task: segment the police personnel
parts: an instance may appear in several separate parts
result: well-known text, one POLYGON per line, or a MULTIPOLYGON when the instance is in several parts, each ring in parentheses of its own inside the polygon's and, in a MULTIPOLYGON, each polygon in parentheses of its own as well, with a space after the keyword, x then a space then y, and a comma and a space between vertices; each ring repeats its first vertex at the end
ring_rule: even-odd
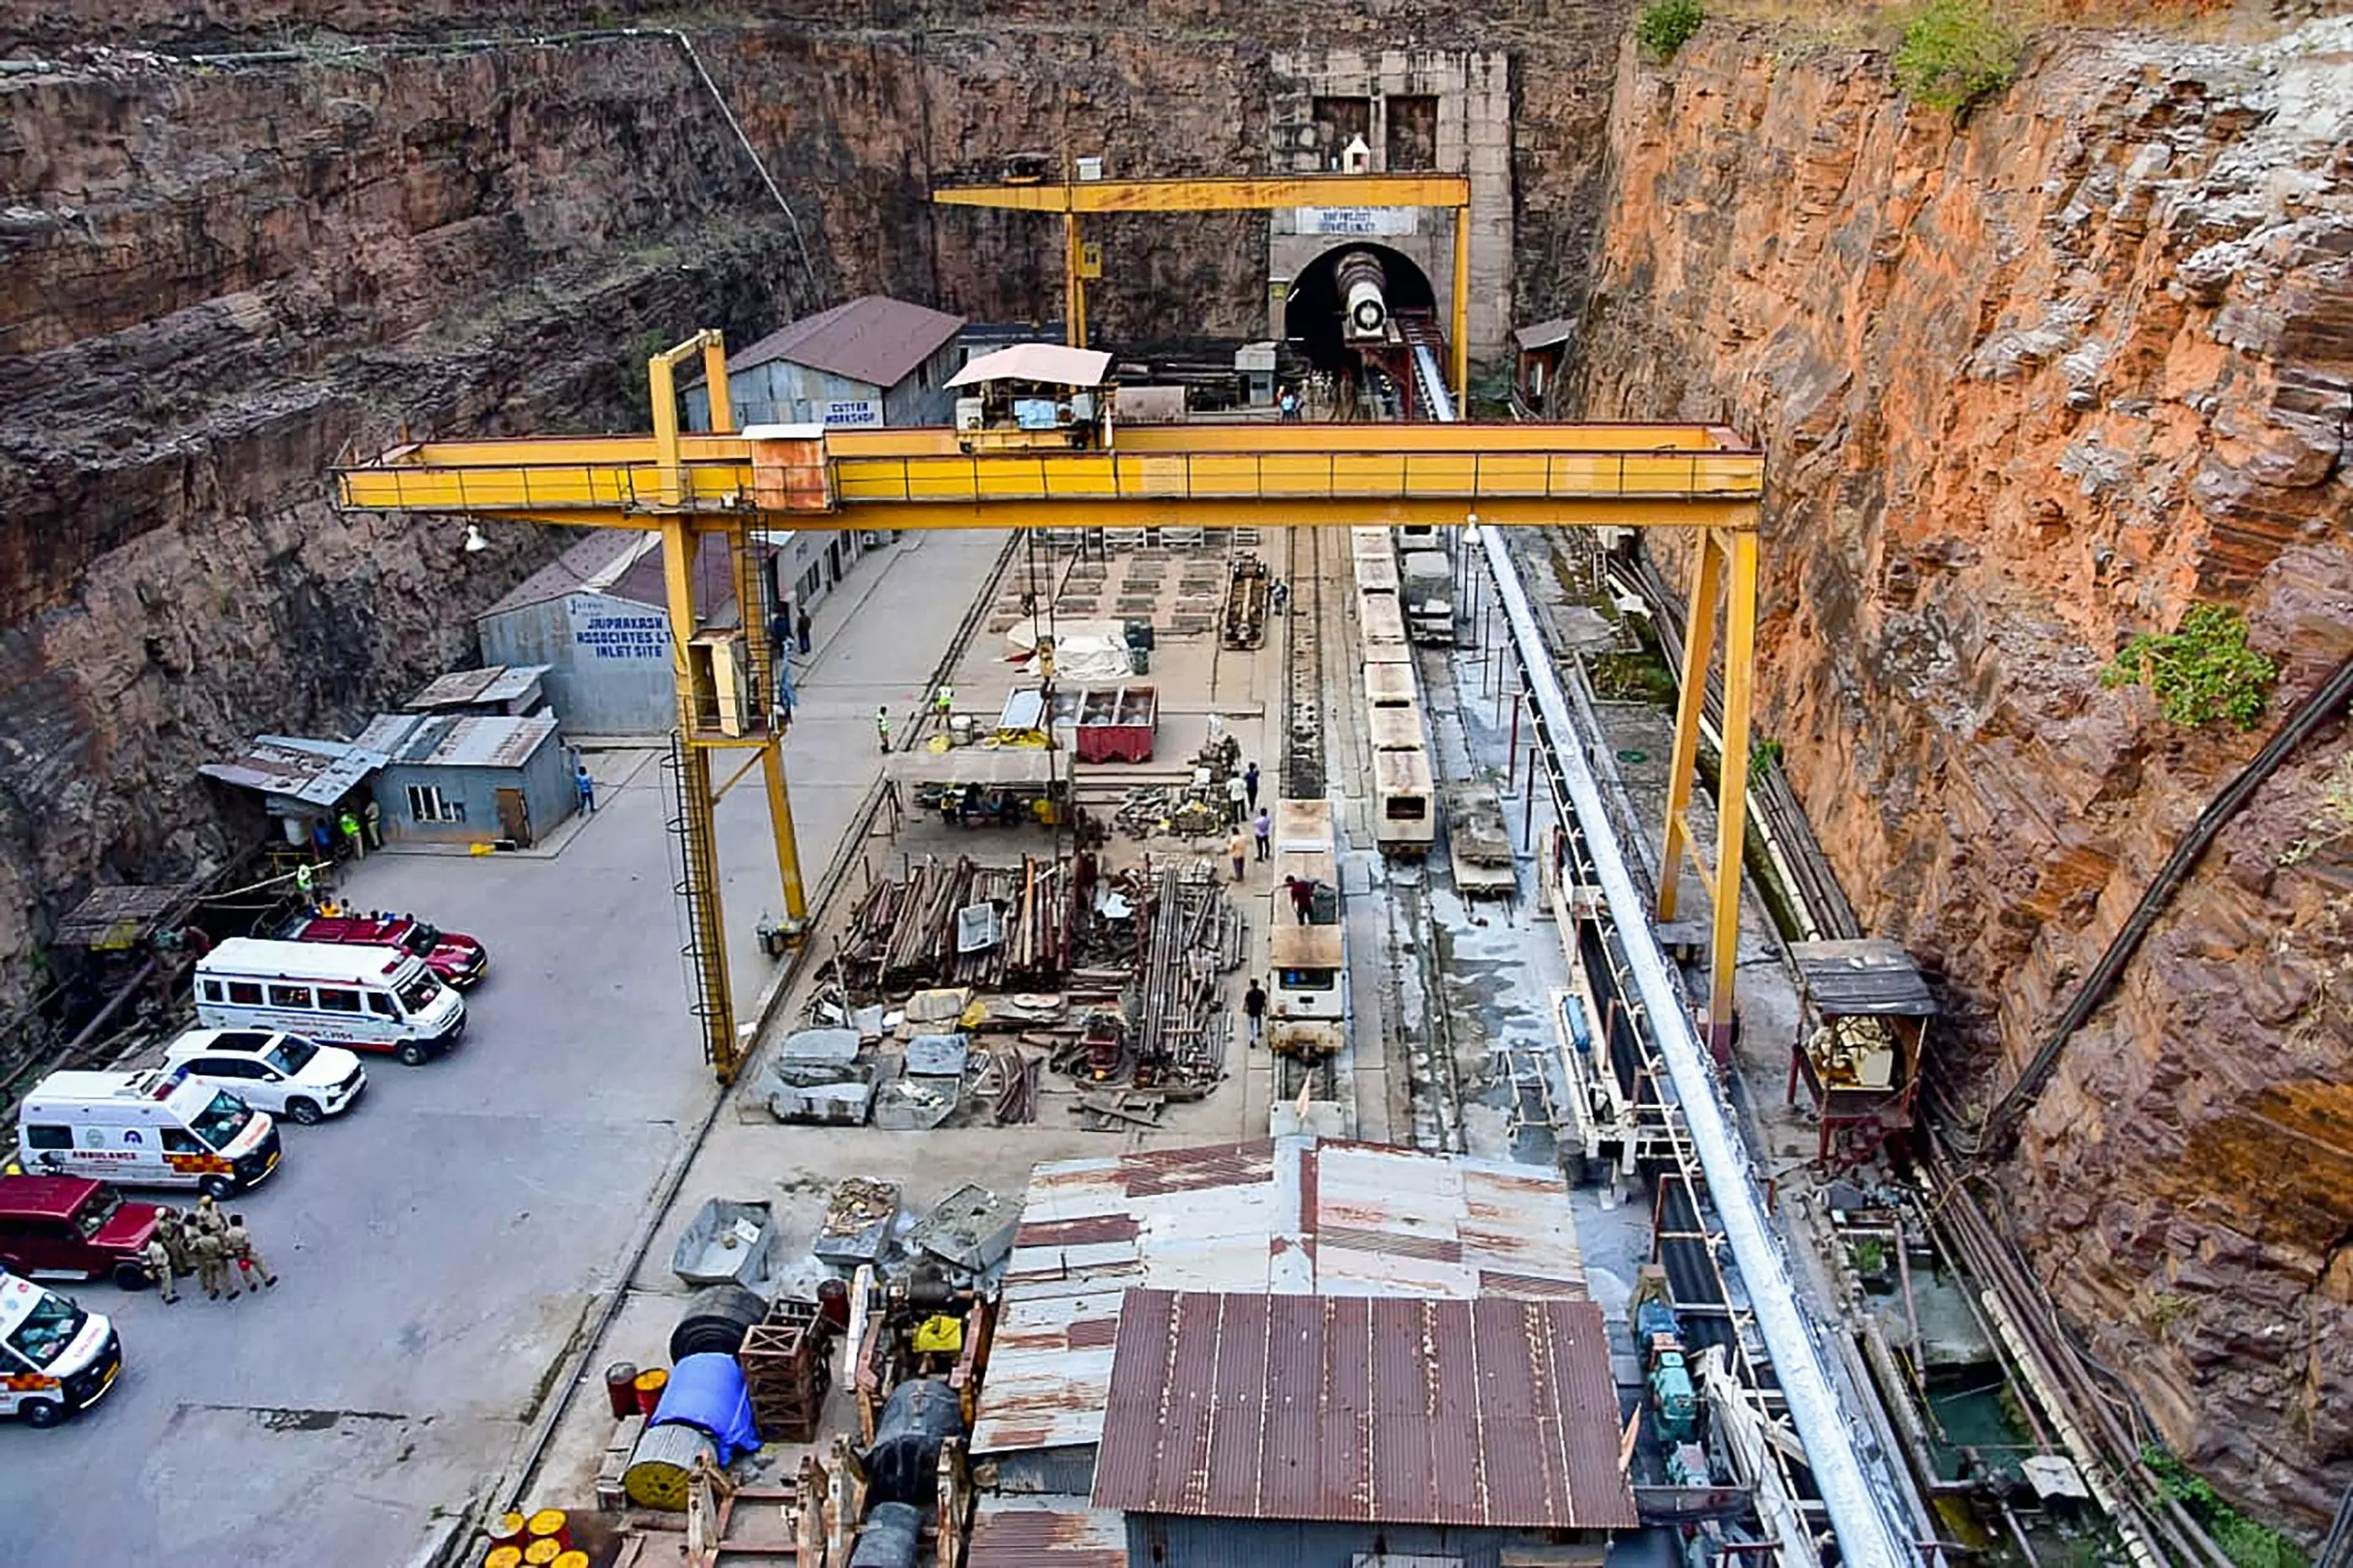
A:
POLYGON ((195 1258, 199 1283, 209 1300, 220 1300, 226 1284, 228 1299, 235 1300, 240 1291, 227 1267, 227 1249, 220 1233, 209 1228, 199 1228, 193 1238, 192 1248, 195 1258))
POLYGON ((162 1300, 166 1304, 175 1303, 178 1298, 174 1281, 174 1268, 170 1251, 161 1236, 159 1231, 153 1233, 142 1249, 142 1260, 148 1278, 158 1289, 162 1300))
POLYGON ((277 1279, 253 1246, 241 1214, 229 1215, 223 1241, 227 1257, 236 1267, 237 1279, 241 1281, 248 1275, 258 1277, 262 1286, 274 1289, 277 1279))

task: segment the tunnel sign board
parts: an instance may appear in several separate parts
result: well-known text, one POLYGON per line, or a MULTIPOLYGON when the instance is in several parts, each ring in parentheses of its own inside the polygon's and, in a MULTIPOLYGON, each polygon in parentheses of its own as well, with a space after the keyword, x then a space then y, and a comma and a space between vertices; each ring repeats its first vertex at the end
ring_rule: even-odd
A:
POLYGON ((670 637, 664 614, 649 607, 628 606, 596 598, 574 598, 566 602, 574 643, 584 658, 597 660, 657 660, 670 658, 670 637))
POLYGON ((1413 208, 1373 207, 1303 207, 1294 209, 1297 233, 1307 235, 1377 237, 1416 235, 1419 213, 1413 208))

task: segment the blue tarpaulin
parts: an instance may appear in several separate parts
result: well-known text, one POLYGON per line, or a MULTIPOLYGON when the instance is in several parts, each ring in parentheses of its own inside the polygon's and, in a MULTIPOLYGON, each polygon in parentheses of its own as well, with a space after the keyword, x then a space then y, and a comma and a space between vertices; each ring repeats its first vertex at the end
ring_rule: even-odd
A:
POLYGON ((724 1466, 740 1454, 758 1448, 762 1442, 754 1421, 745 1380, 733 1356, 708 1352, 681 1358, 673 1368, 649 1426, 673 1423, 689 1425, 707 1434, 716 1446, 716 1461, 724 1466))

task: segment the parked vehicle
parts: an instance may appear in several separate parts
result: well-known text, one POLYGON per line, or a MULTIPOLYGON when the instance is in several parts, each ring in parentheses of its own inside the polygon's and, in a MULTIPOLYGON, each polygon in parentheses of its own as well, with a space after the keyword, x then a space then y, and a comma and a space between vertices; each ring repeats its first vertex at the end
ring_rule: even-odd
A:
POLYGON ((348 912, 326 915, 304 914, 292 918, 277 934, 280 940, 343 945, 398 948, 422 958, 438 979, 460 990, 470 988, 483 977, 489 962, 486 949, 475 937, 445 931, 405 914, 348 912))
POLYGON ((185 1033, 166 1049, 165 1063, 276 1116, 307 1126, 343 1111, 358 1100, 367 1082, 364 1068, 355 1055, 343 1047, 320 1045, 300 1035, 253 1030, 197 1029, 185 1033))
POLYGON ((0 1176, 0 1272, 29 1279, 55 1278, 90 1279, 109 1278, 126 1290, 143 1288, 148 1282, 142 1253, 163 1210, 156 1205, 127 1202, 114 1185, 90 1178, 69 1176, 0 1176))
POLYGON ((101 1178, 126 1185, 194 1187, 218 1199, 259 1184, 277 1167, 282 1148, 274 1119, 207 1083, 193 1079, 175 1068, 131 1072, 65 1071, 50 1074, 26 1097, 19 1109, 19 1150, 27 1172, 101 1178))
POLYGON ((120 1337, 106 1316, 87 1312, 72 1300, 29 1280, 0 1272, 0 1415, 14 1415, 34 1427, 48 1427, 95 1405, 111 1388, 123 1365, 120 1337))
POLYGON ((225 941, 198 961, 195 985, 197 1020, 209 1027, 294 1032, 313 1042, 363 1051, 391 1052, 413 1067, 456 1045, 466 1026, 464 998, 437 979, 422 959, 402 949, 238 938, 225 941))

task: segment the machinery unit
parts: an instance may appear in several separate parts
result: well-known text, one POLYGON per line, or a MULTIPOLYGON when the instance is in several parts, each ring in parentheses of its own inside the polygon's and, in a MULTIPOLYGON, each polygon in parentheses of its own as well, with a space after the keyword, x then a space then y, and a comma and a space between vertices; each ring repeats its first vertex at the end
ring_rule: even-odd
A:
POLYGON ((1831 1089, 1883 1090, 1893 1087, 1897 1058, 1897 1039, 1887 1020, 1875 1016, 1836 1016, 1816 1030, 1807 1042, 1807 1050, 1822 1082, 1831 1089))
POLYGON ((1388 342, 1388 312, 1386 273, 1379 259, 1368 251, 1352 250, 1335 263, 1335 275, 1344 306, 1343 339, 1351 343, 1380 343, 1388 342))
POLYGON ((1630 1304, 1630 1323, 1642 1361, 1654 1433, 1662 1444, 1672 1447, 1696 1440, 1701 1408, 1687 1363, 1687 1356, 1663 1269, 1652 1264, 1643 1267, 1630 1304))

